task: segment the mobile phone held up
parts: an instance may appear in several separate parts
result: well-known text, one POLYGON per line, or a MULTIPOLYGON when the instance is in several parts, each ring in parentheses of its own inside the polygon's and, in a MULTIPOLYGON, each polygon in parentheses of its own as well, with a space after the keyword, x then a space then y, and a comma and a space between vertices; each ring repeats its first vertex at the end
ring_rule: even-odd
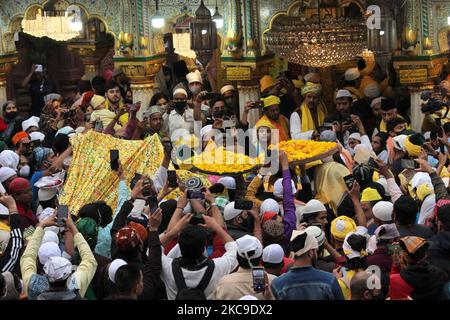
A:
POLYGON ((110 150, 110 160, 111 170, 116 171, 118 171, 119 167, 119 150, 113 149, 115 150, 110 150))
POLYGON ((149 206, 150 212, 153 213, 159 208, 158 199, 157 201, 157 196, 150 196, 147 198, 147 202, 149 206))
POLYGON ((254 267, 252 268, 253 282, 253 288, 255 292, 264 292, 265 290, 265 285, 264 268, 262 267, 254 267))
POLYGON ((404 169, 414 169, 419 168, 420 165, 416 162, 413 160, 405 159, 401 159, 401 167, 404 169))
POLYGON ((177 188, 178 186, 177 176, 176 171, 172 170, 170 170, 166 173, 168 173, 168 180, 169 188, 177 188))
POLYGON ((59 207, 57 209, 57 222, 58 226, 63 226, 64 224, 64 220, 62 219, 67 219, 68 217, 69 210, 67 205, 59 205, 59 207))
POLYGON ((344 177, 343 177, 345 184, 348 190, 351 190, 352 189, 355 182, 355 177, 354 179, 353 175, 348 175, 344 177))
POLYGON ((264 108, 264 101, 255 101, 252 105, 252 107, 250 108, 255 109, 259 109, 264 108))
POLYGON ((253 208, 253 203, 252 201, 237 199, 236 198, 234 208, 240 210, 252 210, 253 208))
POLYGON ((192 190, 187 190, 187 199, 192 200, 203 200, 206 198, 201 190, 202 189, 190 189, 192 190))

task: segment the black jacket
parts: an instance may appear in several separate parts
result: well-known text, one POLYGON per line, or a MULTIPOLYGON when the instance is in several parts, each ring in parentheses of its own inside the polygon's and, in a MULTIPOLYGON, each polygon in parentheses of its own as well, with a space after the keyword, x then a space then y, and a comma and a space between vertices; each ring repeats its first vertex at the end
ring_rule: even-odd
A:
POLYGON ((446 273, 448 278, 450 279, 450 232, 443 232, 438 234, 430 239, 430 246, 428 250, 428 260, 430 264, 441 269, 446 273))

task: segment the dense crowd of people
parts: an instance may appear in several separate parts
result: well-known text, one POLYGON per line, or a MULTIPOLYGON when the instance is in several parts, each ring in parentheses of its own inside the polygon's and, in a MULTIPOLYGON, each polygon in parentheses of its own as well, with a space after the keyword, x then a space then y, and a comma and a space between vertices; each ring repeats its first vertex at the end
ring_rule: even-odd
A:
MULTIPOLYGON (((355 67, 346 71, 334 94, 334 105, 328 105, 323 98, 320 74, 311 73, 295 78, 284 72, 277 79, 267 75, 260 79, 261 101, 242 101, 235 86, 226 83, 218 92, 211 92, 207 73, 196 70, 190 73, 183 60, 162 68, 156 78, 155 92, 149 105, 133 104, 129 82, 122 72, 108 72, 91 80, 80 80, 76 94, 71 100, 58 94, 56 85, 41 66, 34 65, 21 85, 31 91, 30 116, 22 118, 14 100, 2 102, 0 126, 0 300, 187 300, 413 300, 450 299, 450 210, 449 167, 450 121, 442 119, 442 124, 425 133, 412 131, 406 114, 400 114, 397 97, 386 76, 375 62, 361 59, 355 67), (118 206, 112 208, 103 199, 83 205, 79 212, 62 212, 68 204, 59 202, 74 152, 83 152, 72 147, 73 139, 92 131, 126 140, 142 140, 157 134, 164 148, 164 156, 154 176, 142 176, 129 182, 125 177, 126 164, 119 162, 117 174, 118 206), (211 184, 199 187, 200 195, 195 196, 191 185, 178 177, 176 186, 169 186, 168 172, 181 167, 179 147, 192 135, 198 135, 200 152, 220 146, 219 137, 233 136, 237 129, 256 130, 255 139, 248 138, 239 150, 246 155, 270 154, 272 141, 307 140, 337 143, 338 152, 302 167, 292 164, 283 150, 275 154, 277 172, 268 172, 265 167, 240 175, 195 174, 211 184), (167 197, 176 188, 182 191, 175 200, 167 197), (250 115, 261 115, 253 126, 250 115)), ((450 81, 444 80, 439 84, 444 100, 450 99, 450 81)), ((441 110, 426 115, 432 119, 440 117, 441 110)), ((193 156, 198 150, 191 146, 188 153, 193 156)))

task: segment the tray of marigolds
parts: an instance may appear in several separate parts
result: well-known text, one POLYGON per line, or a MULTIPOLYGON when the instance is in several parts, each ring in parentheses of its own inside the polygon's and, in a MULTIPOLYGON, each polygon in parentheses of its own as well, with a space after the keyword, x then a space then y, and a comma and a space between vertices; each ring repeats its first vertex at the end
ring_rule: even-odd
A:
POLYGON ((326 158, 338 152, 338 148, 337 143, 333 142, 318 142, 311 140, 289 140, 287 141, 283 141, 279 143, 278 148, 286 153, 290 165, 301 165, 305 164, 326 158))
POLYGON ((260 169, 263 159, 259 158, 252 158, 241 153, 237 153, 227 150, 223 147, 219 147, 206 152, 204 152, 189 159, 188 162, 192 164, 191 170, 206 174, 219 175, 236 175, 243 174, 260 169))

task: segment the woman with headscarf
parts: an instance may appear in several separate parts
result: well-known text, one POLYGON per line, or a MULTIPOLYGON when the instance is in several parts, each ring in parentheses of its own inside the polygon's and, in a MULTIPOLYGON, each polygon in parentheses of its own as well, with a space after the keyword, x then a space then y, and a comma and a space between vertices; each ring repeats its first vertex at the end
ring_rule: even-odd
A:
MULTIPOLYGON (((17 133, 21 131, 21 124, 23 120, 18 114, 18 113, 15 101, 8 100, 4 103, 2 107, 3 115, 3 119, 6 125, 6 127, 4 130, 0 130, 0 139, 6 143, 9 147, 13 147, 11 143, 11 138, 17 133)), ((1 125, 0 128, 1 129, 1 125)))
POLYGON ((41 132, 46 135, 46 140, 52 139, 60 128, 64 127, 69 125, 75 128, 82 124, 84 115, 82 113, 77 107, 75 107, 69 110, 65 109, 61 106, 62 97, 58 94, 52 94, 45 97, 46 103, 43 109, 40 117, 39 126, 41 132))
POLYGON ((317 83, 307 82, 301 92, 304 99, 303 103, 296 111, 292 113, 290 120, 290 130, 292 139, 312 140, 315 133, 316 135, 319 127, 323 125, 327 113, 327 109, 323 102, 320 98, 322 93, 322 86, 317 83))
POLYGON ((55 157, 52 149, 42 147, 38 147, 33 150, 33 163, 34 173, 30 181, 32 187, 33 198, 32 202, 35 209, 37 206, 38 198, 38 194, 39 188, 35 186, 35 183, 44 176, 46 176, 50 174, 48 170, 52 163, 53 158, 55 157))

